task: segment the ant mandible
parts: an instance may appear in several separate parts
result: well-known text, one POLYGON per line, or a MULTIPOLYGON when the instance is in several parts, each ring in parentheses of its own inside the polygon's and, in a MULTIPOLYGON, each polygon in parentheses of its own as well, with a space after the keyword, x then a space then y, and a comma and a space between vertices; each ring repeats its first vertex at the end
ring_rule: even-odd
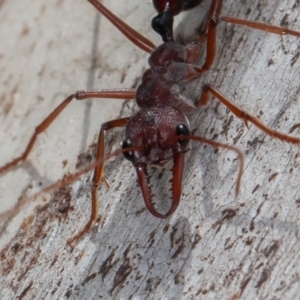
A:
POLYGON ((207 104, 210 94, 214 96, 222 103, 235 115, 246 123, 250 122, 269 135, 289 143, 300 144, 300 139, 271 129, 255 117, 242 110, 209 84, 204 85, 199 99, 195 102, 181 94, 178 84, 194 81, 211 68, 216 56, 216 30, 219 22, 225 22, 248 27, 281 35, 291 34, 300 38, 300 33, 286 28, 231 17, 221 16, 222 0, 213 0, 203 23, 201 34, 196 42, 185 46, 174 41, 173 34, 173 18, 185 9, 190 9, 200 4, 201 0, 152 0, 159 15, 152 20, 152 28, 162 36, 163 43, 158 47, 126 24, 96 0, 87 0, 102 14, 132 42, 141 49, 151 54, 148 61, 150 68, 143 74, 141 83, 137 89, 114 89, 90 91, 81 90, 69 96, 37 127, 28 144, 23 154, 0 168, 0 173, 7 172, 27 159, 34 145, 39 134, 45 131, 56 118, 73 99, 82 100, 93 98, 108 98, 132 100, 136 99, 140 111, 134 116, 109 121, 102 124, 98 139, 98 143, 91 195, 92 195, 92 206, 91 217, 83 229, 67 242, 71 244, 89 230, 98 217, 98 206, 97 189, 100 182, 105 182, 104 175, 104 142, 105 132, 116 127, 126 127, 126 137, 118 153, 122 152, 127 159, 131 161, 136 170, 145 203, 150 213, 159 218, 165 218, 171 215, 178 207, 181 195, 181 188, 185 154, 189 151, 189 141, 193 140, 219 148, 223 148, 236 152, 240 161, 236 187, 236 196, 239 190, 243 167, 243 156, 240 150, 235 147, 210 140, 197 136, 191 135, 187 115, 193 114, 199 107, 207 104), (164 215, 155 209, 147 169, 148 165, 161 166, 173 159, 171 187, 172 193, 172 205, 164 215), (197 64, 200 57, 200 50, 203 45, 203 40, 206 40, 206 56, 204 64, 200 68, 197 64))

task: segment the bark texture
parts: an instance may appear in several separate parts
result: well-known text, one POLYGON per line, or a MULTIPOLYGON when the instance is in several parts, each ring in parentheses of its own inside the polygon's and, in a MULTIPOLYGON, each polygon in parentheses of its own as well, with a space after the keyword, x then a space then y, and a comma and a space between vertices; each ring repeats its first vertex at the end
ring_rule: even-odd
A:
MULTIPOLYGON (((233 153, 193 143, 185 168, 182 199, 178 210, 167 220, 155 219, 145 208, 134 170, 121 156, 107 163, 106 176, 111 190, 101 187, 99 191, 101 221, 72 250, 65 242, 80 230, 89 217, 90 205, 91 173, 85 174, 72 185, 43 196, 23 207, 22 211, 9 220, 1 219, 0 299, 297 299, 300 293, 299 273, 300 269, 299 214, 300 193, 299 182, 300 148, 268 137, 252 125, 248 128, 214 98, 210 103, 190 119, 194 134, 236 146, 245 153, 245 167, 240 194, 235 198, 235 183, 238 161, 233 153)), ((64 98, 78 89, 135 87, 147 65, 147 55, 132 45, 86 1, 67 0, 45 3, 37 0, 5 1, 0 2, 0 112, 1 132, 0 165, 21 153, 35 128, 64 98)), ((300 136, 299 76, 300 72, 299 49, 300 39, 288 36, 279 36, 231 25, 221 24, 218 28, 218 56, 213 69, 197 82, 187 86, 185 93, 196 99, 204 83, 210 83, 240 107, 258 117, 266 124, 274 129, 300 136)), ((0 178, 0 200, 2 212, 12 207, 21 195, 29 195, 54 182, 69 172, 74 172, 76 164, 83 165, 92 161, 97 134, 102 123, 120 116, 131 116, 136 110, 135 104, 116 100, 94 100, 72 103, 40 138, 28 162, 0 178)), ((238 1, 226 0, 222 14, 284 26, 299 31, 299 0, 238 1)), ((155 14, 151 2, 131 0, 124 1, 103 1, 112 11, 158 45, 160 41, 150 29, 150 20, 155 14)), ((178 39, 191 34, 201 21, 201 8, 181 16, 175 30, 178 39)), ((115 131, 107 136, 107 152, 117 148, 123 139, 123 131, 115 131)), ((161 197, 168 192, 168 178, 157 179, 153 176, 153 186, 161 197)))

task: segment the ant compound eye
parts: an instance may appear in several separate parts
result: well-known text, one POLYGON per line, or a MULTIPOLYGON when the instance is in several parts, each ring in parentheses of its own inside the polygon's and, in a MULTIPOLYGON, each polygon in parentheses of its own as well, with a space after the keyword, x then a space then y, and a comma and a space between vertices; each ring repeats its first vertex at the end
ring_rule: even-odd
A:
POLYGON ((184 124, 179 124, 178 126, 177 124, 176 130, 176 134, 179 135, 189 135, 190 133, 189 128, 184 124))
MULTIPOLYGON (((190 135, 190 131, 188 127, 184 124, 180 124, 176 126, 176 135, 179 136, 185 136, 190 135)), ((178 143, 183 147, 186 147, 188 145, 189 141, 188 139, 178 139, 178 143)))
MULTIPOLYGON (((129 151, 127 152, 123 152, 124 157, 128 160, 131 161, 133 161, 134 155, 133 151, 129 151)), ((132 147, 132 143, 130 139, 125 140, 122 144, 122 149, 130 148, 132 147)))

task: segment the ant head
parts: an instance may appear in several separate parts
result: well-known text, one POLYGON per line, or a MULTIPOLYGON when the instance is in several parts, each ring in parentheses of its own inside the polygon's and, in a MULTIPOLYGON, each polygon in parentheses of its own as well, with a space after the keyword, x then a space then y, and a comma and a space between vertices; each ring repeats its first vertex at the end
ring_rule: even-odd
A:
POLYGON ((138 166, 139 164, 156 165, 162 165, 173 158, 174 154, 187 152, 189 140, 185 139, 179 139, 178 136, 189 135, 190 133, 188 120, 184 114, 176 108, 169 106, 157 106, 143 109, 135 116, 129 122, 126 129, 126 139, 123 143, 122 148, 124 149, 133 147, 135 148, 144 149, 141 151, 129 151, 124 153, 125 158, 126 158, 132 162, 134 166, 138 166))

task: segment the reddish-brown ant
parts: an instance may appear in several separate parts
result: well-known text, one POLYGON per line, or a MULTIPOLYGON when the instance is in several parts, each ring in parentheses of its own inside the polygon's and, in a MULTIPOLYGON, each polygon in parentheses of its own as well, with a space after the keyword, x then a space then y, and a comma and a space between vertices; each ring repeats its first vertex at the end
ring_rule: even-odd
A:
POLYGON ((220 21, 249 27, 282 35, 289 34, 299 37, 300 33, 285 28, 234 18, 221 16, 222 1, 218 0, 212 1, 209 11, 202 25, 203 30, 198 42, 183 46, 174 42, 172 30, 173 22, 165 21, 165 15, 173 17, 184 9, 197 5, 201 1, 189 2, 191 6, 185 6, 186 1, 154 1, 155 6, 159 13, 158 18, 162 25, 154 26, 165 42, 157 48, 148 40, 127 25, 114 15, 96 0, 87 0, 93 5, 106 17, 129 39, 141 49, 151 54, 149 60, 150 68, 144 73, 141 84, 138 89, 116 90, 78 91, 65 99, 36 129, 23 154, 0 168, 0 173, 6 172, 20 163, 26 160, 33 147, 37 137, 40 133, 45 131, 65 107, 74 99, 81 100, 93 98, 136 99, 141 110, 133 117, 114 120, 103 124, 100 131, 96 158, 98 162, 95 167, 92 191, 92 212, 90 220, 82 230, 68 242, 79 239, 92 225, 98 214, 97 188, 100 182, 105 180, 103 171, 104 165, 104 137, 105 131, 117 127, 126 127, 126 138, 122 146, 125 157, 131 161, 136 169, 146 206, 153 215, 159 218, 164 218, 172 214, 178 206, 181 194, 181 184, 185 153, 188 151, 188 140, 194 140, 214 146, 228 149, 236 152, 240 160, 240 169, 236 186, 236 195, 239 190, 243 161, 241 152, 235 147, 208 140, 202 137, 191 135, 186 115, 194 113, 198 107, 205 105, 208 101, 209 94, 213 95, 229 109, 235 115, 246 123, 251 122, 267 134, 287 142, 296 144, 300 143, 300 139, 273 130, 266 126, 255 117, 241 110, 210 85, 205 85, 199 100, 194 103, 188 98, 181 94, 178 84, 195 80, 211 68, 216 56, 216 31, 217 25, 220 21), (146 167, 150 164, 161 165, 170 160, 174 161, 172 185, 172 206, 164 215, 155 209, 146 167), (200 67, 196 65, 204 38, 207 42, 206 57, 204 64, 200 67))

